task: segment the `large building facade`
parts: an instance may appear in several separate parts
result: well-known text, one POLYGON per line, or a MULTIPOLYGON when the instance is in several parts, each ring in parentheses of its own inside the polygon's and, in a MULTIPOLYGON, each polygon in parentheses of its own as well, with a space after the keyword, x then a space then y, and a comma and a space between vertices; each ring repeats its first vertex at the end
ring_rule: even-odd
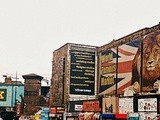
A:
POLYGON ((135 93, 140 92, 144 92, 153 90, 154 83, 160 78, 159 71, 159 52, 160 30, 159 32, 160 26, 159 24, 150 28, 145 28, 130 34, 117 40, 114 40, 110 43, 100 47, 97 49, 98 59, 98 87, 99 94, 104 95, 119 95, 124 93, 125 88, 126 88, 132 85, 136 88, 137 86, 137 92, 135 88, 135 93))
MULTIPOLYGON (((50 105, 52 109, 52 117, 60 116, 60 118, 68 112, 68 107, 69 103, 78 104, 73 101, 80 101, 81 105, 85 106, 82 101, 91 99, 98 99, 102 107, 101 110, 102 113, 111 112, 117 113, 121 111, 118 106, 119 98, 118 96, 124 96, 131 95, 133 98, 133 94, 138 93, 151 92, 155 92, 155 84, 160 78, 160 66, 160 62, 159 58, 160 52, 160 24, 151 27, 142 29, 118 39, 99 47, 95 47, 86 45, 72 44, 66 44, 53 52, 52 71, 51 88, 50 105), (62 109, 59 111, 57 110, 62 109)), ((92 104, 89 104, 93 102, 88 102, 87 105, 92 104)), ((94 101, 92 105, 96 103, 94 101)))
POLYGON ((56 107, 61 107, 63 109, 63 113, 67 111, 67 106, 69 101, 76 100, 84 99, 88 99, 89 96, 94 97, 95 97, 97 89, 95 88, 96 84, 96 47, 92 46, 83 45, 77 44, 68 43, 53 52, 52 71, 51 87, 50 104, 51 107, 55 107, 56 110, 58 108, 56 107))

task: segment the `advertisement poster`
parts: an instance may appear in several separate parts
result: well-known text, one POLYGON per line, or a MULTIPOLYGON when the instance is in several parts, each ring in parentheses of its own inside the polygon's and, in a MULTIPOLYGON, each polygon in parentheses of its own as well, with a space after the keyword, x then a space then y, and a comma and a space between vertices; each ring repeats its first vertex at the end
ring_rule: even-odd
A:
POLYGON ((116 90, 118 94, 123 92, 125 88, 129 87, 131 84, 132 74, 132 70, 133 60, 140 45, 140 40, 138 39, 139 40, 134 40, 125 44, 119 46, 102 52, 100 56, 101 67, 100 74, 100 93, 103 93, 108 94, 116 90), (117 77, 116 75, 117 73, 117 77), (117 89, 116 87, 117 85, 117 89))
POLYGON ((136 82, 138 82, 140 83, 142 87, 142 91, 149 91, 154 90, 154 84, 158 79, 159 81, 160 75, 160 56, 159 58, 160 50, 160 31, 156 31, 151 33, 150 33, 144 36, 143 36, 141 44, 141 46, 139 47, 134 59, 133 63, 134 63, 132 67, 132 84, 136 82), (143 56, 143 60, 141 63, 141 59, 143 56), (143 78, 141 82, 141 77, 143 78), (143 69, 140 69, 141 68, 143 69))
POLYGON ((72 46, 70 52, 70 60, 71 58, 70 65, 70 94, 85 95, 94 95, 95 93, 95 61, 96 49, 84 47, 76 47, 72 46))
MULTIPOLYGON (((142 91, 149 91, 154 90, 154 83, 158 81, 159 83, 160 73, 160 55, 159 57, 160 51, 160 31, 153 30, 155 31, 140 37, 136 39, 134 39, 134 34, 124 38, 118 40, 122 41, 127 39, 131 40, 123 44, 117 46, 113 48, 107 49, 99 53, 100 58, 99 62, 100 68, 99 72, 100 84, 100 88, 99 90, 100 94, 107 94, 114 93, 121 94, 125 89, 130 87, 135 90, 132 92, 137 93, 141 90, 142 91)), ((136 34, 141 34, 141 32, 140 32, 136 34)))
POLYGON ((102 52, 100 58, 100 63, 101 61, 100 68, 100 93, 104 93, 107 94, 111 93, 116 90, 116 63, 117 55, 116 51, 117 53, 116 49, 112 48, 114 49, 107 50, 102 52))
POLYGON ((101 110, 99 101, 84 101, 83 104, 83 111, 90 112, 88 111, 92 112, 92 111, 96 112, 100 112, 101 110))
POLYGON ((103 98, 102 103, 103 101, 102 109, 102 113, 117 113, 119 108, 118 105, 119 107, 118 102, 118 97, 110 97, 106 98, 103 98))
POLYGON ((119 113, 121 114, 125 114, 134 112, 133 109, 133 98, 119 98, 119 113))
POLYGON ((138 99, 138 111, 141 112, 147 111, 152 112, 156 112, 157 110, 157 98, 146 98, 144 99, 138 99))
POLYGON ((149 112, 151 113, 147 112, 140 113, 142 112, 138 113, 140 114, 140 120, 157 120, 157 113, 155 112, 151 112, 153 113, 149 112))

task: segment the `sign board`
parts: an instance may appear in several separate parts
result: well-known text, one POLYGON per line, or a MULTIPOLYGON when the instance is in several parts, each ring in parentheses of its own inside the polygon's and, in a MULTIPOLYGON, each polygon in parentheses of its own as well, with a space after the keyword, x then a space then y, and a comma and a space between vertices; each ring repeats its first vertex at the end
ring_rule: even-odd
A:
POLYGON ((75 111, 82 111, 83 109, 83 105, 75 105, 75 111))
POLYGON ((96 52, 95 49, 91 48, 83 47, 76 47, 72 46, 70 52, 70 94, 85 95, 94 95, 95 93, 95 56, 96 52))
POLYGON ((83 104, 83 111, 90 112, 94 112, 92 111, 96 112, 101 111, 101 108, 99 106, 99 101, 84 101, 83 104))
POLYGON ((6 101, 7 91, 7 89, 0 89, 0 101, 6 101))

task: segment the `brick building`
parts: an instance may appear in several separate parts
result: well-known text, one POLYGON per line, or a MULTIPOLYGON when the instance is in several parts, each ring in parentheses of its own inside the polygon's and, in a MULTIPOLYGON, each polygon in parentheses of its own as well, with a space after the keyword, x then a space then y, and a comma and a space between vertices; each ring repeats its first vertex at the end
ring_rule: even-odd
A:
POLYGON ((87 99, 89 95, 90 96, 95 96, 96 92, 96 80, 95 76, 96 70, 95 68, 96 64, 96 47, 94 46, 84 45, 78 44, 68 43, 53 52, 52 71, 51 86, 50 93, 50 103, 51 107, 56 107, 65 108, 65 110, 60 112, 62 112, 67 111, 66 107, 67 109, 68 102, 77 99, 87 99))
POLYGON ((41 81, 43 78, 43 77, 32 73, 32 74, 23 75, 22 77, 25 79, 24 86, 24 102, 26 103, 25 114, 29 114, 30 115, 36 113, 39 109, 40 111, 41 99, 41 81))

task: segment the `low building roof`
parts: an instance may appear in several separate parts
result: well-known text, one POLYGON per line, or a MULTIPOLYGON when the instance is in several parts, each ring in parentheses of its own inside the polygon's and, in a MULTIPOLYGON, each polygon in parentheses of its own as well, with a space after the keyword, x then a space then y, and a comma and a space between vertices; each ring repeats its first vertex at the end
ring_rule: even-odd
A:
POLYGON ((37 75, 33 73, 24 75, 21 76, 25 79, 35 79, 42 80, 44 78, 41 76, 37 75))

